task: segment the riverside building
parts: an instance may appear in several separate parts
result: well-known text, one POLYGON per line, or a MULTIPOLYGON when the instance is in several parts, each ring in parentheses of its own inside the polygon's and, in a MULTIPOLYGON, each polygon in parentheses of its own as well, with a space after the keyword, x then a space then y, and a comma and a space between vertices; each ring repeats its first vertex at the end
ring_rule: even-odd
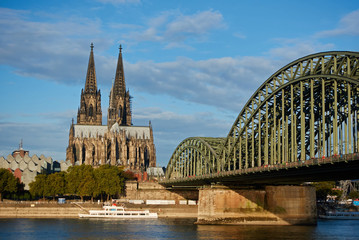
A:
POLYGON ((35 177, 39 174, 44 174, 42 173, 50 174, 56 172, 62 171, 66 171, 71 164, 69 161, 55 161, 50 157, 45 157, 42 153, 39 158, 35 153, 33 156, 29 156, 29 151, 23 149, 22 140, 19 145, 19 148, 14 151, 5 158, 2 155, 0 158, 0 168, 4 168, 9 170, 19 179, 21 183, 24 183, 24 189, 29 191, 29 183, 35 180, 35 177))
POLYGON ((107 121, 107 125, 102 125, 101 93, 97 88, 97 83, 93 47, 91 43, 91 50, 89 58, 85 87, 81 92, 80 106, 77 115, 77 124, 72 120, 69 133, 69 143, 66 152, 66 159, 70 161, 74 165, 88 164, 94 167, 105 164, 120 166, 135 172, 145 172, 147 168, 156 166, 156 156, 151 121, 148 126, 132 126, 131 97, 129 92, 126 88, 123 62, 122 55, 122 47, 120 46, 114 81, 110 92, 107 121))

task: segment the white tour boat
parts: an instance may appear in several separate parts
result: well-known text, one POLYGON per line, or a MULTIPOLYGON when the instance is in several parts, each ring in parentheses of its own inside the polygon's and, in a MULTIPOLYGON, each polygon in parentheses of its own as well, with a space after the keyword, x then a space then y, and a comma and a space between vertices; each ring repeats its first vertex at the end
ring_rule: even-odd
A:
POLYGON ((120 206, 104 206, 103 210, 89 210, 89 214, 79 214, 80 219, 81 218, 120 218, 124 219, 139 218, 158 218, 158 217, 157 213, 150 213, 149 210, 125 210, 125 208, 120 206))
POLYGON ((340 211, 332 211, 334 212, 329 211, 324 214, 320 214, 319 217, 325 219, 343 220, 359 220, 359 212, 340 211))

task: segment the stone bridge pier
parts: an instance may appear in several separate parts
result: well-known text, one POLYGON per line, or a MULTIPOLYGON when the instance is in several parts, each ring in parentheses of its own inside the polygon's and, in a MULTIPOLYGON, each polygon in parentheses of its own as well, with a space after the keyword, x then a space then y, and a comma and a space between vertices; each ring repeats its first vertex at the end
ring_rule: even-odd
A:
POLYGON ((266 186, 260 189, 247 188, 243 187, 232 187, 220 185, 205 186, 199 189, 199 194, 198 217, 197 224, 226 224, 281 225, 315 225, 317 217, 316 212, 316 197, 315 188, 310 186, 266 186))

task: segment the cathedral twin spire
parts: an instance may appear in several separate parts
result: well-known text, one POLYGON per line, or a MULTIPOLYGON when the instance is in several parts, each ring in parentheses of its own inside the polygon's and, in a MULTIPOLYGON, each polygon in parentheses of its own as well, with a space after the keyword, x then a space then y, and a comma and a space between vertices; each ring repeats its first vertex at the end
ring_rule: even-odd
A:
POLYGON ((119 53, 117 65, 116 71, 115 78, 114 86, 113 87, 116 94, 124 96, 126 88, 125 83, 124 70, 122 56, 122 47, 120 44, 119 51, 120 49, 119 53))
POLYGON ((120 45, 114 81, 111 86, 107 125, 102 125, 101 94, 97 87, 93 45, 91 43, 91 50, 88 65, 85 85, 81 92, 81 101, 77 116, 77 125, 72 121, 69 134, 69 143, 66 152, 66 159, 70 160, 73 165, 78 164, 88 164, 94 166, 98 166, 108 164, 115 166, 122 166, 135 172, 146 171, 147 167, 152 167, 156 166, 156 159, 155 146, 153 142, 153 134, 151 124, 148 128, 144 127, 138 128, 132 127, 131 116, 131 98, 128 90, 126 90, 124 71, 124 66, 122 56, 122 48, 120 45))
POLYGON ((115 80, 111 89, 109 102, 108 117, 108 127, 111 128, 113 124, 117 122, 119 125, 132 126, 131 111, 131 107, 129 91, 126 90, 123 61, 122 56, 122 46, 120 45, 119 49, 119 53, 115 77, 115 80))
POLYGON ((102 125, 102 120, 101 99, 101 95, 100 90, 97 89, 97 84, 95 66, 93 50, 93 45, 91 42, 91 49, 88 66, 86 78, 85 89, 86 90, 82 89, 81 94, 80 108, 78 110, 77 120, 77 124, 84 125, 102 125))
POLYGON ((87 73, 86 78, 85 89, 85 93, 93 93, 97 91, 97 86, 96 75, 94 57, 93 50, 94 46, 92 42, 91 45, 91 50, 88 65, 87 73))
MULTIPOLYGON (((102 125, 101 95, 100 90, 97 89, 97 84, 93 49, 94 47, 92 42, 91 45, 91 50, 89 58, 87 73, 86 77, 85 90, 82 89, 80 107, 78 111, 77 124, 84 125, 102 125)), ((120 44, 115 80, 111 89, 110 96, 110 100, 108 112, 108 123, 109 129, 116 121, 120 125, 124 125, 131 126, 131 115, 130 96, 128 91, 126 91, 124 72, 122 56, 122 48, 120 44)))

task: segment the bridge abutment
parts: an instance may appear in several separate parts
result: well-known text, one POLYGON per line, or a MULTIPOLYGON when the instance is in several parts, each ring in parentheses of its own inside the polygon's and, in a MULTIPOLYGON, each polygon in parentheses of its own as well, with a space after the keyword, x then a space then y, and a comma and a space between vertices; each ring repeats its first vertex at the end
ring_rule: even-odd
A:
POLYGON ((315 188, 308 186, 267 186, 262 189, 254 189, 216 185, 202 187, 199 191, 199 196, 198 217, 197 224, 233 224, 278 225, 311 225, 316 224, 316 203, 315 188))

